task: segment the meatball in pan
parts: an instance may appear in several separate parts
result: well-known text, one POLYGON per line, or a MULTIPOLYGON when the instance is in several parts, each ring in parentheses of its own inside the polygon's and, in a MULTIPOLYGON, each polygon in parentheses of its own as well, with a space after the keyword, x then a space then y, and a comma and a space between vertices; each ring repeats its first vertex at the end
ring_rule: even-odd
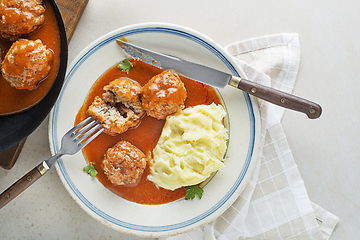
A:
POLYGON ((185 107, 184 103, 187 96, 187 93, 184 84, 178 75, 174 73, 167 71, 163 71, 163 72, 153 77, 142 87, 141 94, 142 106, 143 108, 149 116, 159 119, 164 119, 168 116, 177 112, 185 107))
POLYGON ((13 43, 4 58, 1 69, 4 79, 10 83, 12 87, 19 89, 26 89, 30 90, 36 88, 38 83, 46 78, 50 71, 51 67, 51 63, 53 58, 53 54, 52 50, 47 48, 39 39, 34 41, 25 39, 20 39, 13 43))
POLYGON ((45 9, 42 5, 42 0, 0 0, 0 33, 2 37, 11 41, 16 41, 20 37, 35 31, 38 27, 44 23, 45 19, 44 12, 45 14, 45 9))
POLYGON ((121 185, 136 184, 139 179, 144 171, 146 166, 146 157, 144 153, 130 143, 126 141, 120 141, 113 147, 107 150, 103 160, 102 165, 104 172, 112 183, 116 185, 121 185))

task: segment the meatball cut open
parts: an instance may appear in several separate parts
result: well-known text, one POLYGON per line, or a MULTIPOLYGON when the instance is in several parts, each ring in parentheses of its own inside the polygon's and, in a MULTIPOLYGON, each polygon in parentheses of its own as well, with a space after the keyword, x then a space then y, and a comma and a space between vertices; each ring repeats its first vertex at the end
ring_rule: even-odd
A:
POLYGON ((104 172, 112 183, 116 185, 121 185, 136 184, 139 179, 144 171, 147 162, 145 154, 137 148, 130 143, 126 141, 120 141, 114 146, 106 151, 102 165, 104 172))
POLYGON ((140 85, 136 82, 128 78, 119 78, 104 87, 105 92, 102 97, 96 96, 93 102, 87 110, 87 114, 90 115, 102 124, 105 129, 105 132, 111 135, 121 134, 130 128, 135 127, 140 123, 141 119, 145 112, 142 108, 140 100, 140 85))
POLYGON ((168 71, 163 71, 163 72, 153 77, 142 87, 141 92, 142 107, 146 112, 149 116, 159 119, 164 119, 168 116, 177 112, 185 107, 184 103, 187 96, 187 93, 184 84, 181 80, 179 76, 175 73, 168 71))
POLYGON ((35 31, 38 27, 44 23, 45 19, 44 12, 45 14, 45 9, 42 5, 42 0, 0 0, 0 33, 2 37, 11 41, 16 41, 20 37, 35 31))
POLYGON ((53 58, 53 54, 52 50, 43 45, 40 39, 34 41, 26 39, 20 39, 13 43, 4 58, 1 69, 4 79, 8 81, 12 87, 19 89, 26 89, 30 90, 36 88, 38 83, 46 78, 49 73, 51 69, 51 63, 53 58))
POLYGON ((122 103, 125 107, 133 110, 136 114, 140 114, 144 112, 141 104, 140 97, 141 86, 136 82, 128 78, 119 78, 114 80, 107 85, 103 89, 106 91, 103 95, 103 99, 114 107, 117 103, 122 103))

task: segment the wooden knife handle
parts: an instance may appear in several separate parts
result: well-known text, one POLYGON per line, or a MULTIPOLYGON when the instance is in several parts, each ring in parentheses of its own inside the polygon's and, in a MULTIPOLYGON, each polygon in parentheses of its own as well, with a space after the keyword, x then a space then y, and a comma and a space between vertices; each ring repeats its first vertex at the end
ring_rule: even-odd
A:
POLYGON ((45 162, 43 162, 31 170, 20 179, 3 192, 0 196, 0 209, 3 207, 21 193, 34 183, 37 180, 48 170, 47 166, 45 162))
POLYGON ((245 79, 233 76, 229 84, 238 88, 254 96, 264 100, 282 107, 304 113, 311 119, 316 119, 321 115, 322 111, 321 106, 316 103, 310 101, 297 96, 280 91, 273 88, 262 85, 245 79))

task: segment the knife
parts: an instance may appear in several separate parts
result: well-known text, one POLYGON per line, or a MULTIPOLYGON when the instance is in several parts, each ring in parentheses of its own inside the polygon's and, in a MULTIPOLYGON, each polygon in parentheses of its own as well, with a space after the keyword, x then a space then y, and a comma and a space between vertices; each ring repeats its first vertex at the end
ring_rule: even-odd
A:
POLYGON ((116 40, 120 47, 129 55, 134 58, 163 69, 174 69, 176 72, 189 78, 217 88, 223 88, 228 85, 232 86, 254 96, 282 107, 304 113, 311 119, 316 119, 321 115, 322 109, 320 105, 310 101, 282 91, 256 83, 252 81, 226 73, 210 67, 188 61, 180 58, 159 53, 131 44, 123 40, 123 37, 116 40))

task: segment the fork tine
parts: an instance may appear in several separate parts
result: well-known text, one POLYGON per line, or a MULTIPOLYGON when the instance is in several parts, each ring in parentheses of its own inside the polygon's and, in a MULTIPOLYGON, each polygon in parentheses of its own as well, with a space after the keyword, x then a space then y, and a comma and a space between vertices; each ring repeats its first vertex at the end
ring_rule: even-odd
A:
POLYGON ((80 136, 84 134, 84 133, 90 129, 95 125, 97 124, 97 121, 93 119, 93 121, 89 123, 89 122, 82 128, 75 132, 74 131, 72 135, 71 135, 75 141, 79 136, 80 136))
POLYGON ((46 160, 45 161, 49 169, 55 163, 58 158, 65 154, 71 155, 76 153, 83 147, 105 130, 104 128, 100 129, 103 126, 91 117, 89 117, 71 129, 62 137, 60 150, 52 157, 46 160))
MULTIPOLYGON (((100 134, 106 129, 102 128, 100 130, 96 132, 91 136, 84 142, 81 144, 83 148, 85 146, 100 134)), ((98 128, 97 126, 97 128, 96 131, 98 128)))
POLYGON ((92 120, 94 119, 90 116, 90 117, 87 118, 80 123, 75 126, 68 131, 67 133, 74 132, 78 129, 80 128, 92 120))
MULTIPOLYGON (((83 129, 80 130, 83 134, 78 138, 75 140, 79 143, 77 144, 80 145, 82 141, 86 139, 95 132, 101 127, 102 127, 102 124, 98 123, 95 127, 93 127, 89 130, 83 131, 83 129)), ((95 123, 96 125, 96 120, 95 123)))

